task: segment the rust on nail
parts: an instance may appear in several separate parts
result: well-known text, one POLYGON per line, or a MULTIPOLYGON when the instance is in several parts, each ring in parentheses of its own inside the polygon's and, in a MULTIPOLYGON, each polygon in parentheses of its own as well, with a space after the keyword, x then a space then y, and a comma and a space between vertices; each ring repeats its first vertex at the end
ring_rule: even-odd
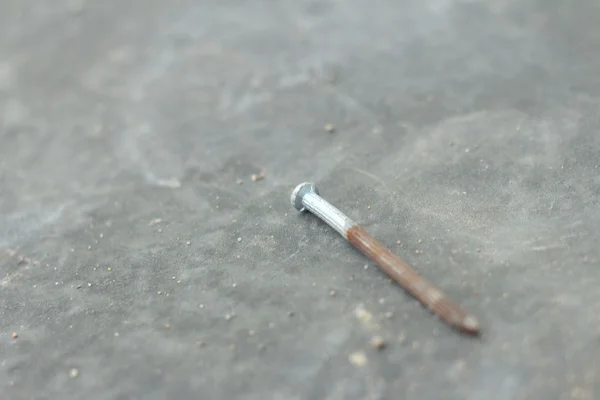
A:
POLYGON ((433 312, 452 326, 464 333, 474 335, 479 334, 479 324, 476 318, 448 299, 446 295, 434 285, 418 274, 412 267, 370 235, 360 226, 354 225, 347 230, 346 235, 348 241, 380 266, 383 271, 433 312))

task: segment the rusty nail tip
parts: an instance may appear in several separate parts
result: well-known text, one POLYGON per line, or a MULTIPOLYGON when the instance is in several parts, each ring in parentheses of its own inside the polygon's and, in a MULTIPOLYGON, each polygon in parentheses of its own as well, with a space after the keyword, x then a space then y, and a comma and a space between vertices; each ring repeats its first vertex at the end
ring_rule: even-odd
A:
POLYGON ((480 325, 476 318, 463 310, 456 304, 450 301, 441 290, 421 276, 409 265, 379 242, 343 213, 320 196, 317 188, 312 182, 302 182, 292 192, 290 200, 293 207, 300 211, 308 210, 330 226, 373 261, 402 287, 410 293, 433 312, 439 315, 445 322, 466 334, 477 335, 480 329, 480 325))
POLYGON ((463 325, 465 329, 469 332, 474 333, 479 333, 480 329, 480 326, 478 321, 474 316, 470 315, 468 315, 463 321, 463 325))

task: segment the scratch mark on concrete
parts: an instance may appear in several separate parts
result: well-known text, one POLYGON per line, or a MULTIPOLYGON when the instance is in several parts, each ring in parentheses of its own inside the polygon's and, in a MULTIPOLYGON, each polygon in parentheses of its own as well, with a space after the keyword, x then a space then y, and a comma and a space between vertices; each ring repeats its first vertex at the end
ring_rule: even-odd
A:
POLYGON ((364 175, 372 179, 380 184, 386 191, 390 192, 389 186, 382 179, 375 175, 365 170, 355 167, 346 167, 346 169, 348 169, 364 175))

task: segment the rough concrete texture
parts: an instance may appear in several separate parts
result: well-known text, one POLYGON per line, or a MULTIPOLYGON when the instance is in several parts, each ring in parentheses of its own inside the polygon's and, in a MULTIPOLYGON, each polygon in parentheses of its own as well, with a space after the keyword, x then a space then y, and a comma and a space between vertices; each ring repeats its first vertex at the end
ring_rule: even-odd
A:
POLYGON ((600 4, 596 1, 315 0, 311 1, 5 0, 0 5, 0 392, 5 399, 284 399, 600 399, 600 174, 600 4), (381 273, 333 231, 311 215, 300 215, 288 204, 292 187, 306 179, 316 182, 323 194, 479 318, 484 332, 480 339, 464 338, 445 326, 381 273), (379 351, 369 343, 375 335, 387 342, 379 351), (265 179, 254 182, 249 177, 262 171, 265 179), (323 131, 328 122, 336 126, 333 133, 323 131))

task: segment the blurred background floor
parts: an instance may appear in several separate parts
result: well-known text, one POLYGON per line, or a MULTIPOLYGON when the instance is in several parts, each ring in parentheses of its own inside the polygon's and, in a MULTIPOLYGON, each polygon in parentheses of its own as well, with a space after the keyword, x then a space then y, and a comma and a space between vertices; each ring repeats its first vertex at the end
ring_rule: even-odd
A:
POLYGON ((596 1, 362 1, 311 1, 3 0, 0 9, 0 392, 8 399, 487 399, 592 399, 600 397, 600 209, 600 4, 596 1), (459 336, 437 320, 314 216, 297 214, 287 200, 294 186, 305 179, 316 182, 324 195, 480 319, 484 335, 475 340, 459 336), (382 350, 373 349, 368 341, 379 335, 388 345, 382 350))

